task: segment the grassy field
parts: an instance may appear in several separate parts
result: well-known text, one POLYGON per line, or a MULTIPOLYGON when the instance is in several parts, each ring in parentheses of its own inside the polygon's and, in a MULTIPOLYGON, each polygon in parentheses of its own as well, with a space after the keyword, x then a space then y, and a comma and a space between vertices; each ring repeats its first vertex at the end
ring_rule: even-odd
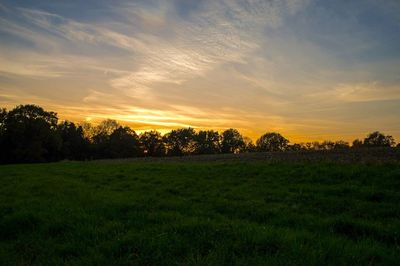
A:
POLYGON ((0 166, 0 265, 232 265, 397 265, 400 260, 400 165, 395 163, 376 165, 356 164, 307 163, 220 162, 66 162, 50 164, 0 166))

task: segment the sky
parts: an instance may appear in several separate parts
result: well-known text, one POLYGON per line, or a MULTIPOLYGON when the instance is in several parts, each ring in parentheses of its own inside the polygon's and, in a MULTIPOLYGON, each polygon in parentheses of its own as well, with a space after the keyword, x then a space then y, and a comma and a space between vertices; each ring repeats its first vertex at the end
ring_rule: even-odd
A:
POLYGON ((228 128, 237 128, 242 134, 254 139, 266 132, 274 131, 279 132, 293 142, 342 139, 349 141, 376 130, 392 135, 400 142, 400 0, 165 0, 111 1, 97 0, 75 1, 58 1, 0 0, 0 106, 10 109, 20 104, 38 104, 47 110, 56 111, 60 118, 78 122, 89 121, 96 123, 106 118, 114 119, 138 132, 152 129, 164 132, 174 128, 189 127, 222 131, 228 128))

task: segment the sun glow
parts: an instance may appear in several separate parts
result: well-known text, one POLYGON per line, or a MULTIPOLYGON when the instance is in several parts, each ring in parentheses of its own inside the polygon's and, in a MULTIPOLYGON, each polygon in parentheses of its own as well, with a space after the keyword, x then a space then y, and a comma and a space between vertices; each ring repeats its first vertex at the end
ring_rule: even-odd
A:
POLYGON ((122 1, 111 5, 97 1, 92 8, 74 10, 74 4, 67 8, 59 3, 35 5, 35 1, 23 3, 6 1, 0 5, 0 105, 10 109, 19 104, 36 104, 57 112, 61 119, 97 123, 105 118, 114 119, 139 131, 150 129, 168 130, 181 127, 221 130, 228 128, 236 128, 253 139, 268 131, 278 131, 294 141, 307 141, 338 138, 348 140, 378 129, 400 138, 400 84, 398 79, 400 66, 400 39, 396 22, 399 18, 400 6, 396 4, 386 6, 373 2, 345 1, 333 6, 327 2, 310 0, 252 1, 221 0, 217 1, 185 1, 185 6, 179 1, 137 1, 133 4, 122 1), (376 21, 372 29, 367 22, 372 14, 376 21), (357 16, 347 11, 357 9, 357 16))

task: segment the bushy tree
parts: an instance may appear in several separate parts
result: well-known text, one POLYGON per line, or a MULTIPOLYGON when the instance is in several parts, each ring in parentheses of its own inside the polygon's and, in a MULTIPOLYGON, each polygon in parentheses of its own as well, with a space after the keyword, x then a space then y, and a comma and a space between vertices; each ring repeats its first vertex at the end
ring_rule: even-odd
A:
POLYGON ((121 126, 114 120, 108 119, 103 121, 95 127, 91 129, 92 133, 91 144, 91 151, 93 158, 111 158, 110 141, 110 135, 121 126))
POLYGON ((112 132, 109 138, 108 148, 108 152, 111 158, 125 158, 141 156, 142 154, 138 135, 133 130, 128 127, 124 127, 120 126, 112 132))
POLYGON ((300 150, 306 151, 308 150, 312 150, 313 146, 311 142, 308 142, 304 143, 302 142, 298 144, 300 146, 300 150))
POLYGON ((89 141, 84 137, 83 130, 81 126, 76 126, 73 122, 65 121, 58 125, 57 129, 62 141, 62 148, 61 150, 62 158, 73 160, 83 160, 88 158, 89 154, 88 155, 89 149, 89 141))
POLYGON ((320 143, 318 143, 318 149, 321 150, 333 150, 335 146, 335 142, 328 140, 326 141, 324 141, 320 143))
POLYGON ((143 151, 146 156, 152 156, 156 157, 160 156, 164 156, 166 152, 165 143, 164 145, 163 139, 159 131, 147 131, 140 135, 140 142, 142 146, 143 151))
MULTIPOLYGON (((0 107, 0 163, 15 162, 43 162, 64 159, 82 160, 96 158, 119 158, 143 156, 145 154, 151 156, 200 154, 233 153, 259 151, 337 150, 349 149, 349 143, 342 141, 334 141, 312 142, 289 145, 289 141, 278 133, 272 132, 262 135, 254 145, 251 139, 244 137, 235 129, 227 129, 221 134, 212 130, 202 130, 197 133, 191 128, 174 129, 163 137, 156 131, 145 132, 139 136, 130 127, 122 127, 114 120, 106 119, 96 126, 92 126, 88 123, 78 126, 71 122, 65 121, 59 124, 57 114, 53 112, 49 112, 36 105, 20 105, 9 111, 0 107)), ((368 135, 363 141, 359 140, 353 141, 352 148, 365 147, 395 147, 394 137, 376 131, 368 135)))
POLYGON ((83 132, 83 136, 90 141, 92 141, 94 136, 95 136, 97 132, 95 131, 97 130, 95 126, 94 126, 90 123, 86 121, 78 125, 82 128, 83 132))
POLYGON ((300 151, 304 150, 304 146, 303 148, 302 144, 295 143, 290 145, 288 145, 287 148, 288 151, 300 151))
POLYGON ((314 144, 314 147, 318 147, 317 150, 341 150, 349 148, 349 143, 342 140, 336 141, 331 141, 327 140, 329 141, 323 141, 322 143, 314 144))
POLYGON ((173 130, 165 135, 163 139, 167 149, 167 154, 175 156, 187 155, 192 154, 195 150, 195 142, 196 134, 193 128, 183 128, 181 129, 173 130))
POLYGON ((266 133, 259 138, 256 143, 258 151, 267 151, 271 152, 280 151, 285 151, 287 148, 289 141, 290 140, 288 140, 278 133, 273 132, 267 133, 266 133))
POLYGON ((336 142, 335 140, 333 149, 336 150, 342 150, 349 149, 350 147, 349 143, 345 141, 341 140, 337 141, 336 142))
POLYGON ((46 111, 41 107, 34 105, 20 105, 8 112, 5 116, 3 125, 6 129, 3 136, 3 147, 7 155, 6 161, 11 162, 37 162, 54 161, 60 159, 60 152, 62 144, 61 138, 57 133, 57 126, 58 118, 56 113, 46 111))
POLYGON ((363 147, 363 141, 359 139, 355 139, 352 143, 352 148, 359 148, 363 147))
POLYGON ((4 108, 0 108, 0 163, 5 161, 5 160, 7 157, 7 152, 8 152, 5 148, 5 137, 6 127, 5 122, 7 114, 7 110, 4 108))
POLYGON ((7 111, 5 108, 0 108, 0 135, 5 129, 5 122, 7 115, 8 112, 7 111))
POLYGON ((106 119, 106 120, 101 121, 94 129, 93 131, 94 135, 102 135, 109 136, 116 130, 122 126, 115 120, 110 119, 106 119))
POLYGON ((366 147, 391 147, 395 145, 395 142, 393 137, 389 135, 385 135, 379 132, 380 131, 376 131, 371 133, 364 139, 363 145, 366 147))
POLYGON ((220 152, 220 137, 218 132, 216 131, 211 130, 208 130, 204 131, 200 131, 196 134, 195 139, 195 153, 198 154, 216 154, 220 152))
POLYGON ((222 133, 221 148, 222 153, 239 153, 244 151, 246 147, 245 148, 245 143, 242 135, 235 129, 230 129, 226 130, 222 133))

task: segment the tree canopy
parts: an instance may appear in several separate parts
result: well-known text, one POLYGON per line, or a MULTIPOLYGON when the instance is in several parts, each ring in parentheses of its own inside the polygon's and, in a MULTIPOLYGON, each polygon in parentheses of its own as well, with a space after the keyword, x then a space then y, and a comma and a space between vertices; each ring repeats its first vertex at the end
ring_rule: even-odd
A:
MULTIPOLYGON (((237 129, 230 128, 220 133, 213 130, 201 130, 197 131, 192 128, 186 128, 174 129, 162 136, 160 132, 154 130, 144 132, 139 135, 132 129, 121 125, 115 120, 107 119, 94 126, 86 122, 79 125, 69 121, 58 122, 58 117, 56 113, 47 111, 37 105, 20 105, 9 111, 0 107, 0 163, 16 163, 47 162, 65 159, 72 160, 84 160, 108 158, 123 158, 147 156, 180 156, 196 154, 208 154, 254 152, 272 152, 322 150, 343 150, 351 148, 349 143, 344 141, 331 141, 300 143, 290 144, 288 139, 276 132, 269 132, 264 134, 257 140, 255 146, 250 138, 241 135, 237 129)), ((366 136, 363 140, 355 139, 351 147, 355 149, 362 148, 395 147, 395 141, 392 136, 376 131, 366 136)))
POLYGON ((58 119, 56 113, 46 111, 41 107, 33 105, 20 105, 7 113, 2 112, 3 119, 2 126, 2 148, 3 154, 2 158, 7 162, 37 162, 54 161, 59 159, 62 144, 60 136, 57 133, 57 125, 58 119))
POLYGON ((195 143, 195 153, 198 154, 215 154, 219 153, 221 149, 220 140, 221 139, 219 134, 217 131, 209 130, 202 130, 197 133, 197 134, 195 138, 196 142, 195 143))
POLYGON ((391 147, 395 145, 395 142, 393 137, 389 135, 385 135, 378 131, 377 131, 370 133, 364 140, 363 145, 369 147, 391 147))
POLYGON ((284 151, 286 150, 288 146, 289 140, 285 138, 281 135, 279 133, 271 132, 270 132, 263 135, 258 139, 256 143, 258 150, 263 151, 275 152, 276 151, 284 151))
POLYGON ((164 145, 163 139, 160 133, 160 132, 152 130, 153 131, 147 131, 140 135, 140 144, 141 142, 143 152, 145 156, 155 156, 157 157, 165 155, 166 151, 165 144, 164 145))
POLYGON ((234 129, 230 129, 226 130, 222 133, 221 148, 222 153, 239 153, 245 150, 245 143, 243 137, 239 132, 238 130, 234 129))

